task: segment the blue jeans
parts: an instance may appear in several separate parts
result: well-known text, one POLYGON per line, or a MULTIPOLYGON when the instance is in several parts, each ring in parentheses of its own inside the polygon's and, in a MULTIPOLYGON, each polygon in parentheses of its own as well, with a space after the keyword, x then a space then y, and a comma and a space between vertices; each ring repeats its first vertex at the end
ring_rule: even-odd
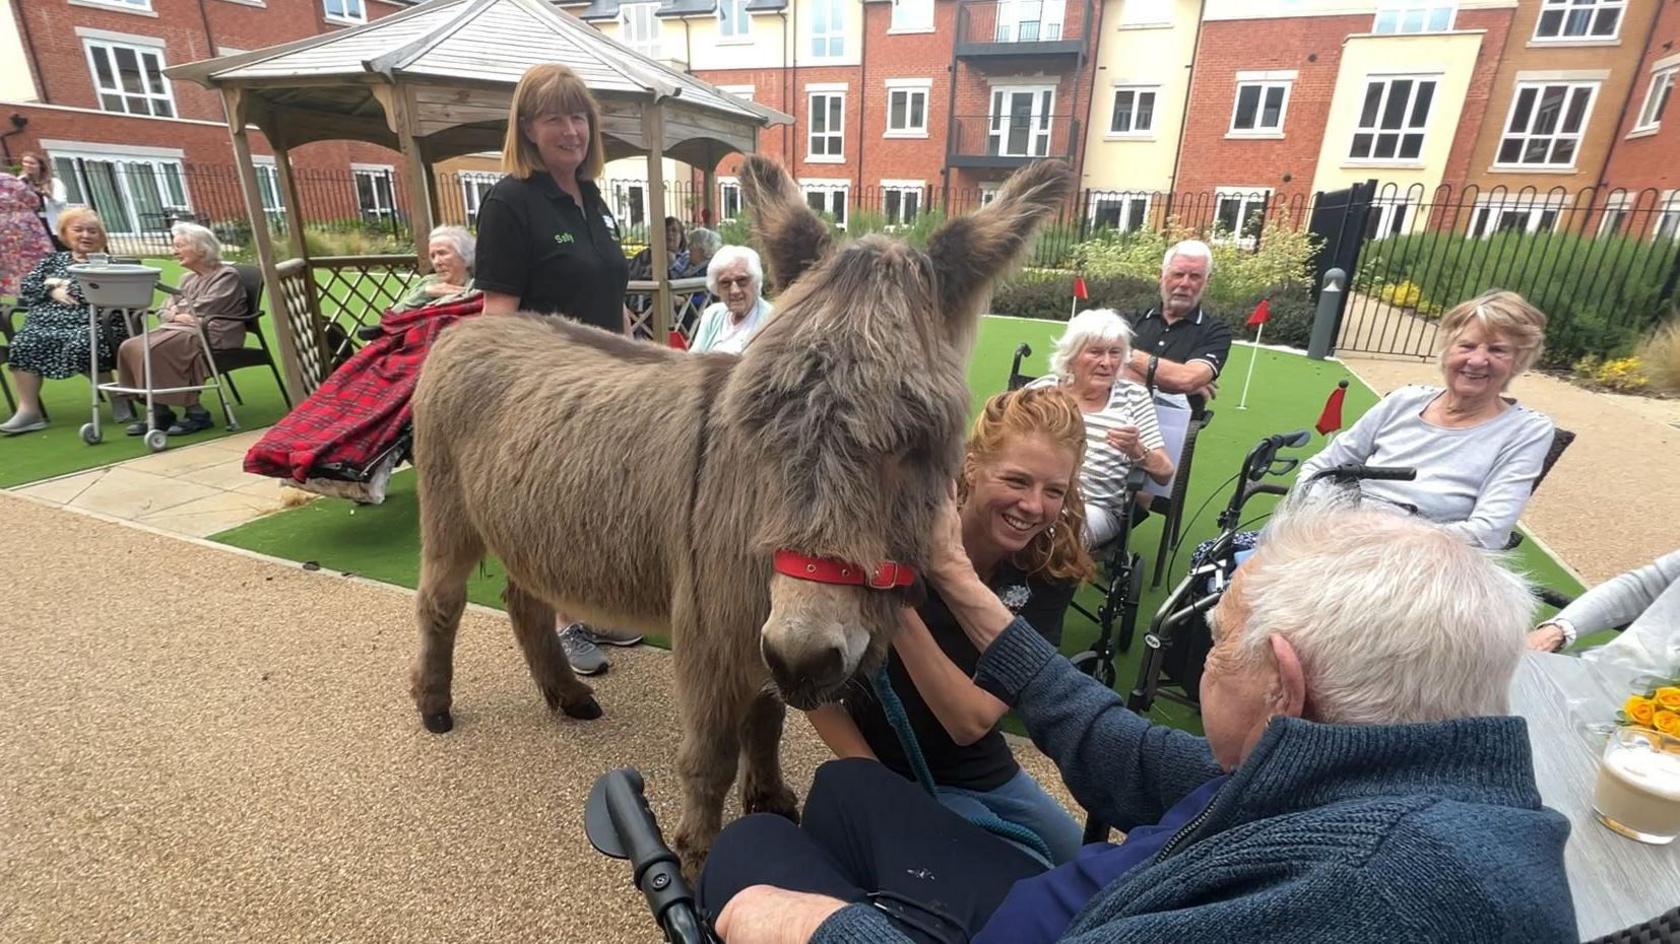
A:
POLYGON ((955 787, 941 786, 936 788, 937 799, 943 806, 963 816, 984 812, 1032 830, 1045 842, 1052 854, 1052 866, 1072 860, 1082 846, 1083 828, 1058 802, 1049 795, 1025 769, 1020 769, 1010 780, 990 791, 978 791, 955 787))

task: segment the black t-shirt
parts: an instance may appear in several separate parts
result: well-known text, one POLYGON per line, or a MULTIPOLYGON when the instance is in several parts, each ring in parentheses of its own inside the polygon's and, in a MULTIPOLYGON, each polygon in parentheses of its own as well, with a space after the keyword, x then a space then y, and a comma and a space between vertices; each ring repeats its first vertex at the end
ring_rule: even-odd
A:
MULTIPOLYGON (((1201 306, 1169 325, 1155 308, 1133 321, 1133 348, 1139 351, 1178 363, 1205 362, 1212 367, 1214 378, 1218 377, 1227 361, 1233 337, 1231 329, 1223 320, 1205 313, 1201 306)), ((1189 396, 1190 406, 1198 416, 1205 406, 1205 397, 1189 396)))
POLYGON ((623 309, 629 269, 620 245, 619 228, 592 181, 578 181, 585 202, 582 208, 544 172, 527 179, 504 177, 483 197, 479 215, 474 282, 477 289, 519 296, 520 310, 548 314, 557 314, 616 333, 623 333, 623 309))
MULTIPOLYGON (((893 690, 901 702, 931 774, 937 784, 981 791, 994 790, 1014 776, 1019 768, 1001 733, 995 729, 969 746, 956 745, 918 691, 896 652, 889 652, 888 670, 893 690)), ((1077 581, 1048 582, 1031 579, 1007 561, 999 565, 990 585, 1010 610, 1023 618, 1053 644, 1060 643, 1064 614, 1077 588, 1077 581)), ((897 736, 868 683, 851 688, 842 703, 879 761, 904 777, 916 779, 897 736)), ((980 656, 942 599, 930 586, 926 601, 917 611, 942 651, 961 670, 972 677, 980 656)))

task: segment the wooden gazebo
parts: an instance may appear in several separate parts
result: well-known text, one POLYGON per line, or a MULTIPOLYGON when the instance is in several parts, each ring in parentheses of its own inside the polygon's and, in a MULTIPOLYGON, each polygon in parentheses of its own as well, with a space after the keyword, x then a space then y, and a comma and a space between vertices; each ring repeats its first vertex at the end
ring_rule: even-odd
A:
POLYGON ((649 233, 655 274, 652 335, 663 339, 672 307, 664 232, 663 158, 705 169, 705 205, 715 219, 715 167, 727 153, 755 151, 759 128, 793 120, 784 114, 734 98, 695 78, 639 54, 543 0, 431 0, 359 27, 265 49, 172 67, 167 74, 220 92, 223 98, 256 250, 268 285, 287 382, 294 395, 309 393, 330 370, 319 271, 360 270, 338 288, 376 303, 394 272, 412 273, 425 267, 425 242, 440 204, 434 165, 452 157, 501 149, 514 86, 528 66, 546 62, 566 63, 589 85, 601 105, 608 160, 645 154, 648 164, 649 233), (311 259, 304 236, 303 206, 287 153, 302 144, 333 139, 366 141, 401 151, 416 252, 414 256, 311 259), (278 180, 290 213, 288 258, 280 262, 271 238, 248 139, 248 128, 260 130, 273 149, 278 180))

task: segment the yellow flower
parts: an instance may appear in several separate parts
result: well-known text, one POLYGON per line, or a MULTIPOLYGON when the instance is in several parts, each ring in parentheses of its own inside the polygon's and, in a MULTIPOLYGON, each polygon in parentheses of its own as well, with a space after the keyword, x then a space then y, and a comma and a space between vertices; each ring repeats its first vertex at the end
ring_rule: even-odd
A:
POLYGON ((1654 702, 1662 709, 1670 711, 1680 711, 1680 687, 1670 686, 1657 688, 1653 697, 1654 702))
POLYGON ((1641 726, 1651 726, 1656 709, 1655 703, 1650 699, 1637 695, 1629 696, 1622 709, 1634 723, 1641 726))
POLYGON ((1664 733, 1675 736, 1680 736, 1680 713, 1669 711, 1657 711, 1654 716, 1653 723, 1656 729, 1664 733))

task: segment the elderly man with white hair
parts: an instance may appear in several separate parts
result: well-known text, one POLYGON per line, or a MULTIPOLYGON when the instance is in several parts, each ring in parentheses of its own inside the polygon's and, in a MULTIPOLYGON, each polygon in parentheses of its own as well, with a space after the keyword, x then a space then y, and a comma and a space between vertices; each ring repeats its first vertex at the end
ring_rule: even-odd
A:
POLYGON ((1231 328, 1220 319, 1204 311, 1200 302, 1214 268, 1211 250, 1204 242, 1187 239, 1168 249, 1163 259, 1160 286, 1161 306, 1146 313, 1134 322, 1133 348, 1126 361, 1126 374, 1149 389, 1185 396, 1191 409, 1200 416, 1207 400, 1215 396, 1217 379, 1227 361, 1232 341, 1231 328))
POLYGON ((1579 940, 1562 856, 1569 822, 1541 805, 1524 720, 1509 716, 1507 695, 1533 605, 1523 579, 1434 523, 1374 507, 1301 505, 1276 518, 1270 535, 1211 612, 1216 641, 1201 685, 1205 738, 1155 724, 1128 711, 1115 693, 1076 669, 978 580, 962 553, 958 518, 947 508, 935 539, 927 574, 981 654, 974 681, 1015 710, 1082 806, 1128 833, 1124 844, 1089 844, 1073 862, 1047 871, 1010 843, 949 812, 879 764, 847 759, 820 767, 799 825, 768 814, 745 817, 718 836, 700 881, 700 899, 727 944, 953 941, 995 944, 1244 941, 1339 944, 1356 941, 1555 942, 1579 940))
POLYGON ((758 254, 750 247, 731 245, 717 250, 712 256, 707 269, 708 291, 722 300, 707 307, 702 314, 690 346, 693 352, 714 352, 742 353, 756 331, 772 316, 772 305, 762 298, 763 268, 758 254))

